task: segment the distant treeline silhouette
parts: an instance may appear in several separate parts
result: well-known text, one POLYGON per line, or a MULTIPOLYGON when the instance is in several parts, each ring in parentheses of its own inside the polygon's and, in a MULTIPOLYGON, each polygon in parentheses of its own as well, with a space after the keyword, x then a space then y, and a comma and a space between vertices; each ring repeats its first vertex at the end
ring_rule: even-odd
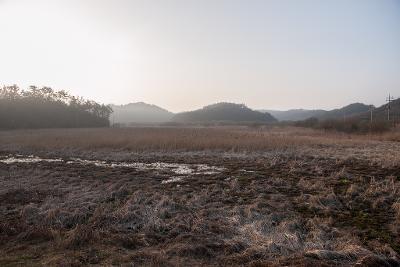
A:
POLYGON ((397 99, 391 102, 390 111, 390 120, 388 120, 388 106, 385 104, 379 107, 369 106, 363 104, 357 103, 349 105, 340 109, 327 112, 324 116, 309 118, 301 121, 291 122, 294 126, 307 127, 326 130, 331 130, 350 133, 386 132, 390 130, 400 122, 400 99, 397 99))
POLYGON ((109 127, 109 118, 112 111, 111 107, 106 105, 100 104, 94 101, 86 100, 80 97, 76 97, 69 94, 65 90, 56 91, 48 87, 39 88, 35 86, 30 86, 28 90, 22 90, 16 85, 0 87, 0 129, 38 128, 62 128, 85 127, 109 127))
POLYGON ((391 123, 383 120, 376 120, 371 122, 367 120, 363 120, 357 117, 352 117, 344 120, 336 119, 319 120, 316 118, 311 118, 301 121, 291 122, 292 125, 300 127, 305 127, 326 130, 331 131, 335 131, 349 133, 364 133, 373 132, 378 133, 387 131, 391 129, 391 123))

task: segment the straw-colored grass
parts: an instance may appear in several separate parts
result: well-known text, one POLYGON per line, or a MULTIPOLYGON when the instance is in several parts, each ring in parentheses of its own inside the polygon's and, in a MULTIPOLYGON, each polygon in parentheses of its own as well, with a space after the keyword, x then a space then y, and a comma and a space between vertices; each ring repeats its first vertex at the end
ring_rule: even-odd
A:
MULTIPOLYGON (((195 128, 176 128, 149 127, 145 128, 103 129, 57 129, 5 131, 0 133, 1 146, 6 147, 18 146, 24 148, 47 149, 61 149, 65 148, 88 149, 100 149, 104 148, 119 149, 126 149, 136 151, 162 151, 183 150, 187 151, 208 150, 239 151, 261 151, 271 149, 279 149, 309 146, 314 146, 340 144, 360 144, 368 142, 367 137, 354 136, 342 134, 326 133, 314 130, 298 128, 276 128, 254 129, 245 127, 195 128)), ((388 137, 387 138, 392 140, 393 136, 388 137)))
POLYGON ((400 262, 400 143, 389 139, 388 135, 363 136, 331 133, 299 128, 267 128, 259 129, 243 127, 196 128, 147 128, 117 129, 68 129, 9 131, 0 132, 0 158, 21 157, 29 154, 62 159, 55 161, 0 163, 0 266, 206 266, 355 266, 398 266, 400 262), (170 162, 224 167, 221 172, 206 174, 178 174, 169 169, 154 169, 126 168, 119 164, 68 164, 76 157, 100 160, 106 162, 170 162))

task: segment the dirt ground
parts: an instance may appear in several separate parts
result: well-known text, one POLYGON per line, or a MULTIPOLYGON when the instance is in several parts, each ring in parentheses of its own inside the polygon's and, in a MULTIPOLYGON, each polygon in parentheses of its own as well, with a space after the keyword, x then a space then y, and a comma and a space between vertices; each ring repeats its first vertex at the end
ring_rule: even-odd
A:
POLYGON ((182 266, 400 266, 400 142, 380 140, 367 141, 363 139, 347 141, 348 137, 329 137, 330 142, 321 142, 319 135, 309 134, 304 145, 265 147, 253 151, 224 149, 148 150, 100 148, 66 148, 19 144, 14 140, 4 138, 0 146, 0 266, 182 266))

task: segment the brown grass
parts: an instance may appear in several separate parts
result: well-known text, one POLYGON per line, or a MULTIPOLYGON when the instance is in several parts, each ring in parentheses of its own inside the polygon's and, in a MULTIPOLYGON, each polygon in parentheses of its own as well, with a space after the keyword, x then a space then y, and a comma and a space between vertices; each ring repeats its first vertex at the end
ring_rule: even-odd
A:
POLYGON ((69 165, 59 162, 0 164, 0 266, 84 266, 89 265, 150 266, 352 266, 357 263, 389 266, 399 264, 400 242, 399 236, 400 192, 399 144, 388 140, 383 136, 359 136, 336 134, 303 129, 279 128, 257 130, 245 128, 133 128, 129 129, 94 129, 15 131, 1 132, 0 157, 5 157, 10 153, 44 153, 49 157, 89 156, 100 160, 161 161, 188 163, 204 163, 226 167, 225 171, 218 174, 194 176, 183 176, 180 182, 162 184, 161 180, 170 178, 171 174, 167 172, 75 164, 69 165))
POLYGON ((86 149, 101 149, 105 148, 116 149, 125 149, 135 151, 166 151, 183 150, 187 151, 208 150, 239 151, 261 151, 271 149, 278 149, 327 145, 365 144, 369 140, 398 140, 400 134, 396 133, 370 136, 353 135, 338 133, 326 133, 322 131, 302 128, 294 128, 282 127, 254 129, 246 127, 187 128, 186 128, 176 128, 144 127, 146 128, 100 129, 61 129, 0 131, 1 145, 5 148, 14 146, 37 149, 63 149, 67 148, 86 149))

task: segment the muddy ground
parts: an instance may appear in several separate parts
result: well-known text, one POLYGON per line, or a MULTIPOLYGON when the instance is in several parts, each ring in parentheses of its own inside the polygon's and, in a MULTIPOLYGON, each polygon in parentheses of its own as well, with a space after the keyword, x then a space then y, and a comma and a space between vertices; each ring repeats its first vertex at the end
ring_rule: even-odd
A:
POLYGON ((94 265, 141 266, 238 266, 399 266, 400 242, 400 169, 397 165, 387 166, 362 158, 341 159, 313 154, 278 153, 237 155, 224 153, 160 153, 154 154, 138 153, 129 155, 85 153, 79 155, 81 160, 101 160, 105 165, 90 163, 67 163, 73 160, 71 154, 54 151, 35 154, 36 158, 59 160, 28 162, 6 160, 29 158, 31 151, 4 151, 0 152, 0 236, 0 266, 75 266, 94 265), (175 172, 169 168, 147 169, 120 166, 110 167, 115 162, 133 163, 137 162, 146 163, 203 164, 218 167, 218 172, 175 172))

